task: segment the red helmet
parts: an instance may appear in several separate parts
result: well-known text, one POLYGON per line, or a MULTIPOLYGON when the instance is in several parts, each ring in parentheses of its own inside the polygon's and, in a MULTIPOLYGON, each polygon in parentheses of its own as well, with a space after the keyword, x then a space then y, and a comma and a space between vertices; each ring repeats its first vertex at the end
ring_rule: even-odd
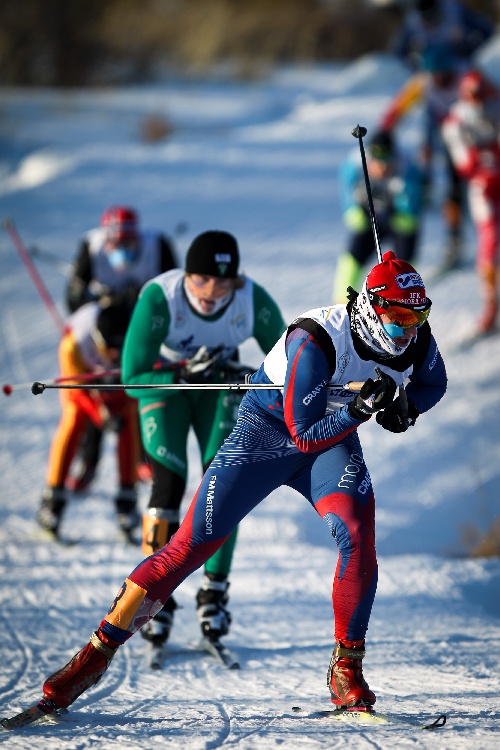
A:
POLYGON ((124 206, 113 206, 105 210, 101 218, 101 226, 106 227, 109 239, 118 242, 123 240, 136 239, 138 235, 139 218, 137 213, 134 209, 124 206))
POLYGON ((483 100, 489 95, 490 87, 485 79, 479 71, 475 70, 471 70, 463 75, 459 84, 459 95, 461 99, 470 100, 483 100))

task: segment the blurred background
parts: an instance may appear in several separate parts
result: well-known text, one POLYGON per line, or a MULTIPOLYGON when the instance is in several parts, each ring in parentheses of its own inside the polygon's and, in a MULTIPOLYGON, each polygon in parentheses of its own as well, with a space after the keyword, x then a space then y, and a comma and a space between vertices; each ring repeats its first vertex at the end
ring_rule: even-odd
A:
MULTIPOLYGON (((164 0, 22 0, 2 0, 0 7, 0 86, 43 86, 66 87, 131 84, 181 72, 194 75, 211 70, 239 79, 257 77, 264 74, 275 64, 337 61, 347 61, 371 52, 387 51, 410 0, 272 0, 164 0)), ((464 4, 486 16, 496 24, 500 21, 500 0, 464 0, 464 4)))

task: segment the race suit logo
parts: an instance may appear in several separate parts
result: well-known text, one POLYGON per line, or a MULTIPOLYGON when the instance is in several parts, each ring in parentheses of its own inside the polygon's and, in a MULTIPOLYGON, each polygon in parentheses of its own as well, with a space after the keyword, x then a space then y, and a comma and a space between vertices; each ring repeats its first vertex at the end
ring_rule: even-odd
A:
POLYGON ((305 396, 302 402, 307 407, 311 402, 321 391, 324 388, 328 381, 324 380, 314 388, 312 392, 305 396))
POLYGON ((212 522, 213 516, 213 502, 215 486, 217 477, 213 474, 210 479, 206 500, 206 509, 205 513, 206 523, 205 531, 206 535, 211 535, 213 532, 213 526, 212 522))

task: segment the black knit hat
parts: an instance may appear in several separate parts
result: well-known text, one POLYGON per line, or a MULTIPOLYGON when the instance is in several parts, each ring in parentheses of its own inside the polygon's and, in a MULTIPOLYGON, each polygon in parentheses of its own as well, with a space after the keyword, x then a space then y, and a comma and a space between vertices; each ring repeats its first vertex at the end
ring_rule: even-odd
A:
POLYGON ((208 231, 199 235, 192 241, 187 253, 185 267, 185 272, 216 277, 236 278, 238 274, 239 256, 237 241, 231 234, 221 231, 208 231))
POLYGON ((129 305, 125 302, 120 302, 106 307, 99 312, 96 323, 96 328, 100 333, 107 347, 121 349, 123 345, 126 333, 131 316, 131 310, 129 305))
POLYGON ((394 142, 391 133, 387 131, 379 130, 374 134, 369 143, 368 150, 373 159, 387 160, 392 158, 394 151, 394 142))

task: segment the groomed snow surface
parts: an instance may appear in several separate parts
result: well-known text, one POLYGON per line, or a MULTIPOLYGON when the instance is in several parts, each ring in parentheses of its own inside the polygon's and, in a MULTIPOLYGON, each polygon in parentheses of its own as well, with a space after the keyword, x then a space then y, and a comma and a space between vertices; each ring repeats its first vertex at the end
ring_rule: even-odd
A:
MULTIPOLYGON (((443 256, 444 232, 439 210, 443 192, 442 165, 438 159, 432 200, 424 219, 418 264, 433 302, 430 321, 448 366, 449 388, 444 400, 405 435, 389 434, 372 421, 359 431, 378 500, 377 532, 380 580, 368 634, 364 672, 381 709, 421 721, 446 712, 447 726, 435 733, 399 726, 356 726, 306 716, 330 706, 326 673, 333 645, 331 590, 337 552, 327 528, 303 499, 287 488, 275 492, 242 523, 231 576, 230 605, 234 623, 226 642, 241 661, 240 671, 229 671, 189 647, 198 636, 194 598, 202 573, 195 573, 176 591, 178 605, 165 669, 154 673, 146 667, 146 643, 138 634, 121 649, 99 685, 83 694, 60 725, 38 724, 17 733, 0 732, 0 746, 23 749, 150 748, 269 750, 276 748, 348 748, 352 749, 437 748, 489 750, 499 747, 500 561, 464 556, 463 534, 472 527, 484 533, 499 514, 500 444, 500 339, 497 334, 462 351, 456 344, 473 326, 480 307, 473 228, 467 224, 465 267, 436 282, 431 277, 443 256)), ((119 202, 136 206, 145 226, 159 227, 174 237, 180 263, 193 236, 207 229, 226 229, 238 236, 245 272, 271 291, 288 321, 310 308, 330 303, 335 260, 347 243, 338 198, 337 169, 355 143, 350 131, 358 122, 370 130, 406 75, 391 59, 369 56, 348 66, 278 70, 263 81, 241 84, 214 81, 173 83, 122 90, 74 92, 2 90, 0 131, 0 218, 12 218, 24 241, 72 262, 80 234, 97 223, 105 206, 119 202), (162 143, 142 143, 139 134, 142 122, 152 115, 167 117, 175 131, 162 143)), ((77 543, 64 548, 38 539, 34 519, 44 481, 49 445, 60 415, 57 390, 34 397, 28 388, 1 397, 0 508, 1 603, 0 676, 1 716, 10 716, 40 699, 42 682, 84 645, 105 614, 124 578, 142 559, 140 550, 120 542, 113 511, 116 476, 113 435, 107 435, 98 477, 87 497, 72 499, 63 524, 63 535, 77 543)), ((0 368, 2 384, 27 383, 57 376, 58 330, 6 232, 0 232, 0 368)), ((39 258, 37 267, 62 316, 66 279, 59 268, 39 258)), ((416 110, 397 131, 401 147, 415 148, 420 141, 420 114, 416 110)), ((183 513, 200 479, 199 459, 194 442, 190 444, 190 475, 183 513)), ((258 367, 262 358, 255 345, 244 346, 242 360, 258 367)), ((140 485, 141 509, 147 506, 148 487, 140 485)))

